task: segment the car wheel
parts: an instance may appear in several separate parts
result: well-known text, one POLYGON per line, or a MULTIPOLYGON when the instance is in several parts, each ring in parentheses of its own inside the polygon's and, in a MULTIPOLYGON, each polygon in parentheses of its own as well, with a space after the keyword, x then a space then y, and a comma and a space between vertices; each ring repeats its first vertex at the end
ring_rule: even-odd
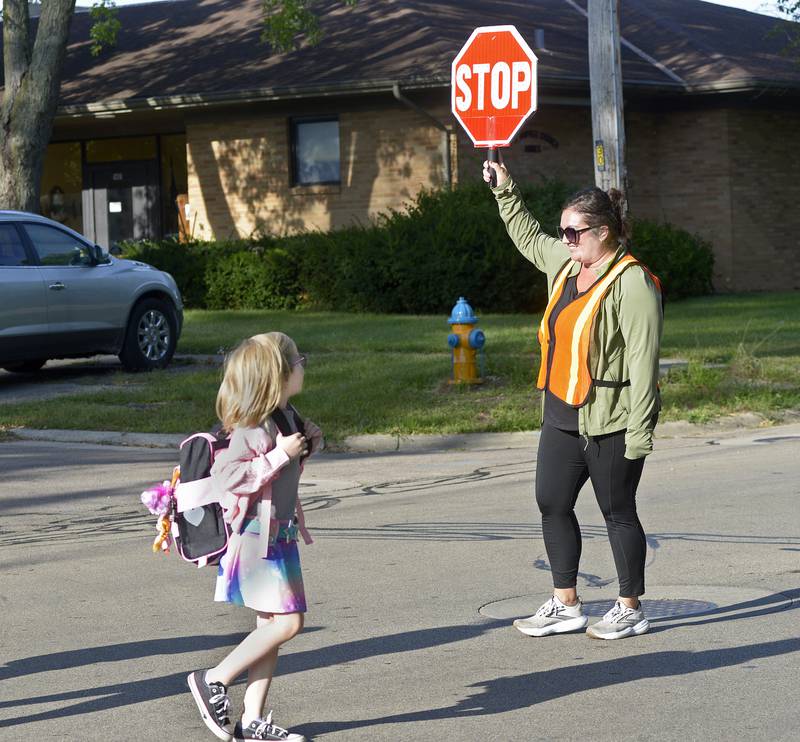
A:
POLYGON ((14 363, 4 365, 3 367, 6 371, 18 373, 30 373, 38 371, 43 367, 47 360, 48 359, 36 359, 32 360, 14 363))
POLYGON ((119 355, 120 360, 125 368, 130 371, 149 370, 166 367, 174 354, 177 341, 177 323, 174 310, 168 302, 150 297, 135 305, 130 317, 122 350, 119 355))

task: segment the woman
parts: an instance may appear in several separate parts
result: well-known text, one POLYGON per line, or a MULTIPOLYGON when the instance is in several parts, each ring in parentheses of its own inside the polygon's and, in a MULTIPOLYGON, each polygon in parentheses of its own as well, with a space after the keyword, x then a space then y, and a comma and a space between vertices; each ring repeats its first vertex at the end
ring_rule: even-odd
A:
POLYGON ((653 431, 660 406, 658 390, 659 347, 662 324, 661 295, 658 280, 625 249, 628 228, 621 211, 621 193, 593 188, 578 192, 563 206, 557 240, 543 233, 524 203, 505 166, 486 161, 482 175, 488 183, 494 170, 497 185, 493 190, 508 233, 521 253, 548 276, 549 301, 539 331, 543 355, 537 386, 543 390, 543 421, 537 459, 536 498, 542 519, 542 530, 553 578, 554 594, 533 616, 513 622, 525 635, 540 636, 585 629, 588 622, 576 591, 582 536, 573 510, 580 489, 589 478, 606 523, 619 581, 619 597, 614 607, 586 632, 592 638, 615 639, 646 632, 649 628, 638 598, 645 592, 644 573, 647 540, 636 512, 636 491, 646 457, 652 450, 653 431))

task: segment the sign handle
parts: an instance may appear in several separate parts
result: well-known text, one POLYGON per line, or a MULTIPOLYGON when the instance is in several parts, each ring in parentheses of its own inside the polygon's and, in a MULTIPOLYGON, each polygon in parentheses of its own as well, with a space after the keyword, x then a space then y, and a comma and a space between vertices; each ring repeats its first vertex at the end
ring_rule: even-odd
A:
MULTIPOLYGON (((500 162, 498 149, 494 147, 490 147, 488 150, 488 161, 490 162, 499 163, 500 162)), ((497 183, 496 173, 494 169, 490 167, 490 178, 489 187, 492 188, 496 187, 497 183)))

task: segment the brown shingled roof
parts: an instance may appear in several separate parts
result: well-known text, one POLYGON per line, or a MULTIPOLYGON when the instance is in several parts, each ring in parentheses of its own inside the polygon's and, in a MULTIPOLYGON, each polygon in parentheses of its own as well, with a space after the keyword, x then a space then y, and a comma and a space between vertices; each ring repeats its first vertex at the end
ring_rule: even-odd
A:
MULTIPOLYGON (((281 97, 328 92, 382 89, 397 81, 407 87, 449 85, 449 64, 474 27, 512 22, 531 43, 536 29, 544 29, 546 51, 539 52, 540 89, 551 94, 577 88, 586 91, 588 79, 586 0, 361 0, 353 10, 336 0, 322 0, 319 5, 325 36, 319 45, 273 56, 260 40, 261 0, 175 0, 119 8, 122 27, 116 48, 97 58, 90 56, 89 14, 75 14, 62 82, 60 106, 70 108, 124 100, 128 106, 148 99, 223 100, 252 96, 281 97)), ((800 65, 778 53, 782 43, 772 32, 789 24, 769 17, 693 0, 622 0, 623 76, 625 87, 696 92, 777 87, 800 92, 800 65)))

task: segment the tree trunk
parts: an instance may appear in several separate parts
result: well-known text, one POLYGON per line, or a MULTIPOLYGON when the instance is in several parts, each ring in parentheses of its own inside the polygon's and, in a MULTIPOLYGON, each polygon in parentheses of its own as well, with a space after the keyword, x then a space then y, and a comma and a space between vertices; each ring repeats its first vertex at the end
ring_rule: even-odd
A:
POLYGON ((0 113, 0 208, 38 212, 41 175, 45 153, 51 134, 58 98, 62 65, 65 57, 71 19, 74 12, 75 0, 47 0, 42 6, 35 39, 31 45, 27 0, 5 0, 3 7, 4 89, 0 113))

